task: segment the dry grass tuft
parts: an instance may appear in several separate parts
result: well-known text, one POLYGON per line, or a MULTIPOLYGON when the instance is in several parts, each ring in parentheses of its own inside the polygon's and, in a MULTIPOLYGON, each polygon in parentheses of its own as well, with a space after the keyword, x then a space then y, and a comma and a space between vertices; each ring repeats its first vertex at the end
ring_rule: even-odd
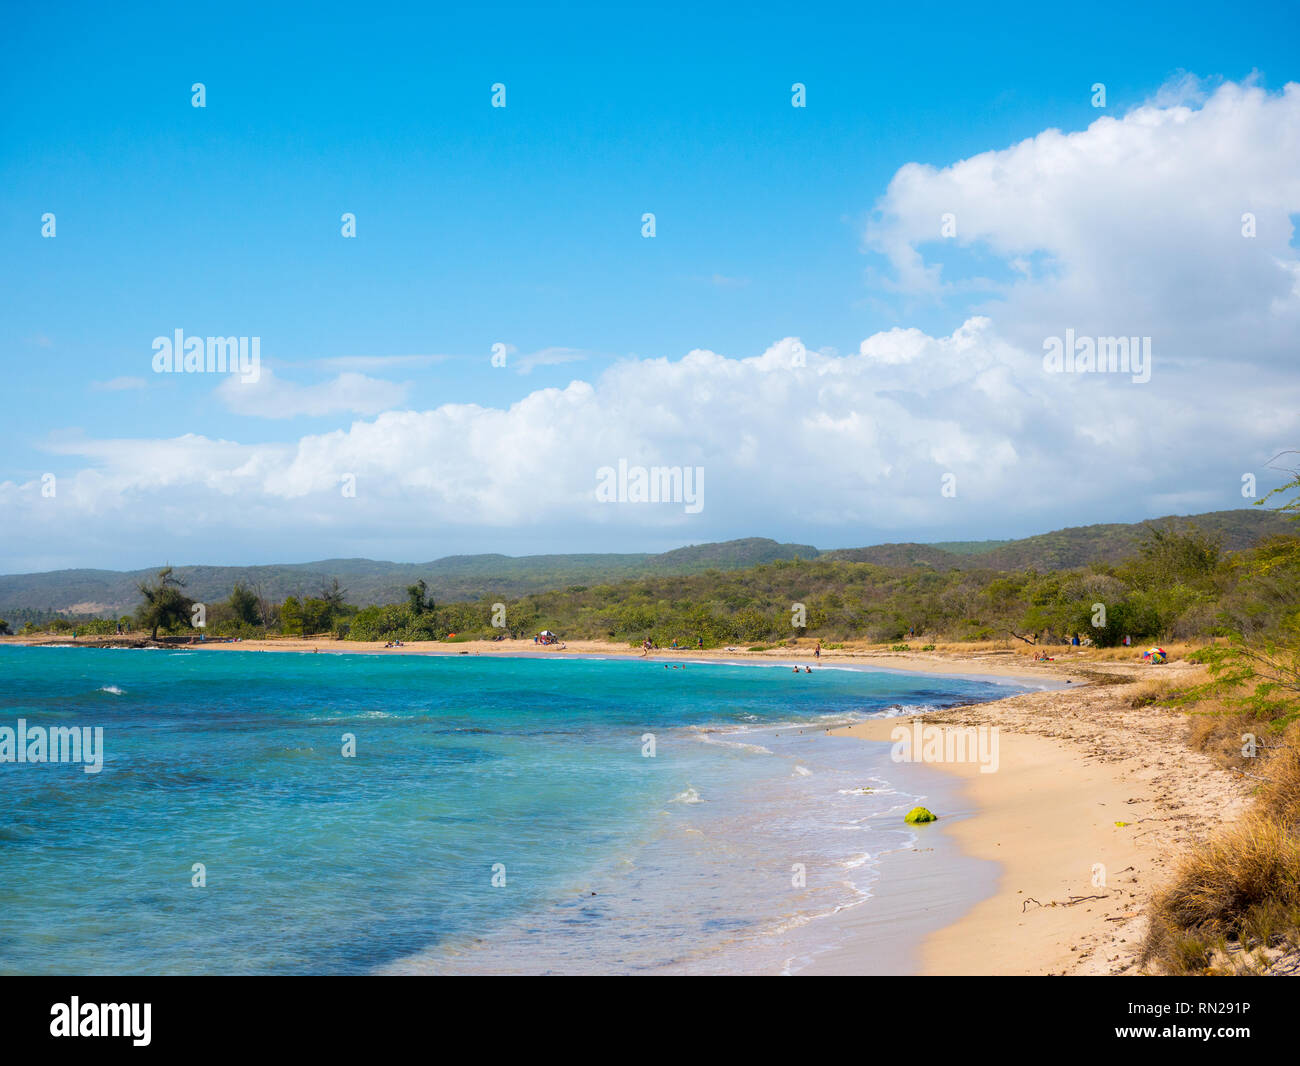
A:
POLYGON ((1148 935, 1143 950, 1141 964, 1177 974, 1217 972, 1248 973, 1265 972, 1276 953, 1300 949, 1300 751, 1293 736, 1264 760, 1263 782, 1256 806, 1246 819, 1219 832, 1204 845, 1184 856, 1171 885, 1153 901, 1148 935))
POLYGON ((1173 681, 1166 677, 1156 677, 1148 680, 1136 683, 1128 694, 1130 706, 1137 708, 1168 702, 1171 697, 1180 690, 1181 686, 1176 687, 1173 681))
POLYGON ((1300 727, 1293 724, 1283 739, 1284 743, 1268 760, 1266 777, 1267 783, 1262 790, 1259 801, 1260 809, 1268 816, 1276 820, 1294 832, 1300 829, 1300 727))

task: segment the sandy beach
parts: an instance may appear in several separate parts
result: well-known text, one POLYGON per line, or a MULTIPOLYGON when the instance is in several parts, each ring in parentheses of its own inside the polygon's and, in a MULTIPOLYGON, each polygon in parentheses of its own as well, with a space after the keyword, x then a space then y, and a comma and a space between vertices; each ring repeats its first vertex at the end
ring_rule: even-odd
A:
MULTIPOLYGON (((1136 974, 1136 953, 1145 931, 1144 909, 1181 848, 1194 846, 1218 825, 1237 817, 1246 806, 1247 790, 1240 781, 1185 745, 1186 717, 1163 708, 1130 706, 1133 683, 1149 678, 1143 667, 1107 666, 1114 680, 1062 691, 1034 693, 928 716, 927 725, 998 727, 1000 744, 998 771, 984 774, 974 761, 934 764, 961 780, 974 815, 935 823, 926 829, 949 833, 967 854, 996 861, 1002 866, 997 891, 953 924, 927 939, 922 952, 924 974, 1136 974)), ((902 719, 852 725, 840 731, 874 742, 887 742, 902 719)))
MULTIPOLYGON (((1244 783, 1186 745, 1187 716, 1162 707, 1132 707, 1135 686, 1156 676, 1177 676, 1195 668, 1178 661, 1157 668, 1060 649, 1054 662, 1036 662, 1027 646, 965 651, 952 645, 922 654, 855 648, 823 651, 819 665, 866 667, 1049 683, 1053 688, 927 715, 925 725, 998 728, 997 772, 981 773, 977 761, 935 762, 934 768, 959 782, 959 812, 934 811, 940 818, 918 832, 940 834, 963 854, 999 864, 996 891, 926 939, 921 948, 921 972, 929 974, 1135 974, 1137 949, 1145 930, 1144 910, 1181 848, 1193 846, 1219 825, 1236 817, 1247 805, 1244 783)), ((545 648, 529 640, 411 643, 399 648, 330 639, 280 639, 191 645, 206 651, 539 656, 640 656, 640 650, 598 641, 573 641, 545 648)), ((767 651, 663 649, 650 654, 656 660, 814 662, 812 642, 767 651)), ((855 972, 856 960, 868 958, 881 930, 848 928, 842 950, 818 961, 808 972, 855 972)), ((872 744, 890 743, 892 731, 914 719, 893 718, 852 725, 834 731, 872 744)), ((917 862, 904 877, 924 877, 925 846, 918 846, 917 862)), ((16 643, 72 643, 67 640, 9 640, 16 643)))
MULTIPOLYGON (((665 661, 752 661, 834 666, 855 665, 923 673, 1017 678, 1072 679, 1071 668, 1089 666, 1092 660, 1085 655, 1071 659, 1070 648, 1054 649, 1055 662, 1036 662, 1029 647, 939 645, 935 651, 894 652, 865 642, 848 642, 834 648, 823 647, 820 660, 815 656, 816 641, 806 640, 756 651, 741 645, 706 649, 662 647, 651 652, 648 658, 665 661)), ((564 657, 592 656, 642 657, 641 647, 600 640, 571 640, 544 647, 529 639, 404 642, 400 647, 389 647, 380 641, 337 640, 331 637, 280 637, 262 640, 227 641, 219 639, 166 645, 209 651, 261 651, 315 653, 407 655, 484 655, 564 657)), ((18 636, 0 637, 0 644, 41 645, 74 645, 82 647, 148 646, 149 640, 134 634, 123 637, 18 636)))

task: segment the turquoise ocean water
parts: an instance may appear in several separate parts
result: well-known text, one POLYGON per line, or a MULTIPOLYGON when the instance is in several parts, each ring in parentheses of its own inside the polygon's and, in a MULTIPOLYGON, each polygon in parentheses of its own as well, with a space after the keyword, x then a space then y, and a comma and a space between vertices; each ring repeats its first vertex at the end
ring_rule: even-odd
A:
POLYGON ((0 973, 698 972, 792 970, 817 950, 817 919, 868 900, 883 855, 913 842, 899 815, 916 799, 893 788, 886 747, 823 735, 832 723, 1011 694, 1008 684, 830 667, 795 677, 787 666, 694 663, 677 670, 646 660, 24 648, 0 646, 0 727, 102 726, 104 770, 89 775, 78 765, 0 763, 0 973), (206 887, 192 886, 196 862, 206 869, 206 887), (355 736, 355 758, 342 755, 346 734, 355 736))

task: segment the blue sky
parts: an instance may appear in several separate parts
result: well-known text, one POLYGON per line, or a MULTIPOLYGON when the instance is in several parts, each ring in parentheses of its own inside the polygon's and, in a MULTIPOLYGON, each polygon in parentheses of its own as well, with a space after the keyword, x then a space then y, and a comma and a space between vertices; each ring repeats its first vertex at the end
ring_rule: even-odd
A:
MULTIPOLYGON (((393 410, 424 412, 455 403, 502 411, 543 389, 591 381, 628 360, 679 360, 697 348, 730 360, 752 359, 791 336, 828 357, 856 353, 864 339, 899 326, 942 338, 1003 302, 1012 257, 1002 237, 944 248, 907 238, 946 274, 989 279, 930 292, 904 283, 870 225, 900 168, 917 163, 942 168, 1056 129, 1068 134, 1152 102, 1193 74, 1198 106, 1222 82, 1253 85, 1275 100, 1300 71, 1300 18, 1294 5, 1090 5, 1086 10, 1010 4, 997 13, 954 6, 766 5, 737 16, 686 6, 451 9, 394 6, 50 5, 11 11, 0 48, 0 344, 6 379, 0 482, 10 486, 15 544, 7 570, 63 565, 144 565, 170 545, 193 561, 254 562, 351 554, 420 559, 462 550, 628 550, 731 536, 770 535, 834 546, 886 539, 1015 535, 1075 522, 1144 517, 1160 500, 1121 484, 1072 506, 1018 509, 1005 491, 937 515, 899 506, 899 519, 874 525, 862 516, 889 507, 889 492, 836 517, 724 506, 727 500, 798 494, 800 480, 739 484, 695 526, 630 518, 616 529, 582 511, 506 515, 463 486, 484 512, 469 516, 446 491, 426 518, 456 527, 441 539, 410 530, 384 538, 385 511, 333 521, 317 514, 307 530, 232 541, 221 523, 251 489, 202 496, 210 529, 168 528, 156 481, 114 489, 145 519, 130 545, 76 533, 114 510, 91 492, 108 446, 75 443, 185 438, 290 447, 393 410), (181 327, 190 335, 254 335, 277 382, 313 387, 349 369, 391 386, 371 408, 276 417, 234 401, 204 375, 161 377, 150 372, 151 340, 181 327), (53 522, 22 509, 44 472, 77 481, 76 505, 53 522), (488 362, 495 342, 511 346, 507 369, 488 362), (340 237, 341 213, 356 214, 357 239, 340 237), (791 83, 806 83, 808 107, 791 107, 791 83), (56 213, 57 237, 41 238, 42 213, 56 213), (492 83, 506 84, 507 107, 490 107, 492 83), (1091 107, 1093 83, 1106 83, 1107 108, 1091 107), (207 107, 191 107, 192 83, 206 85, 207 107), (656 214, 656 237, 641 237, 642 213, 656 214)), ((1212 505, 1233 506, 1232 475, 1221 490, 1187 485, 1212 505)), ((1281 176, 1276 211, 1300 211, 1281 176)), ((681 464, 694 461, 689 434, 675 437, 681 464)), ((1227 467, 1250 469, 1265 441, 1227 467)), ((1251 310, 1227 311, 1249 335, 1251 310)), ((1016 326, 993 315, 1005 338, 1016 326)))

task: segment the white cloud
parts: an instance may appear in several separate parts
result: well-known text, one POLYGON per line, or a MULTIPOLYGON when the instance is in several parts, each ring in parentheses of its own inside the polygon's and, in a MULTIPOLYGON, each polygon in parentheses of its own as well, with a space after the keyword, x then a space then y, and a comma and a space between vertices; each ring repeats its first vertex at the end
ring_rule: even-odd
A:
POLYGON ((623 360, 590 382, 535 391, 506 409, 457 404, 426 411, 392 411, 290 444, 245 444, 188 436, 166 441, 60 441, 49 450, 82 460, 80 470, 59 482, 57 502, 40 498, 39 482, 0 485, 0 503, 22 513, 14 526, 34 542, 107 515, 124 536, 139 529, 162 545, 202 532, 227 550, 245 534, 263 553, 279 529, 289 543, 321 534, 344 538, 380 528, 390 541, 460 530, 460 545, 481 545, 492 530, 605 528, 640 538, 651 528, 690 541, 784 529, 825 547, 915 535, 918 529, 993 532, 1013 521, 1045 529, 1098 516, 1118 498, 1157 508, 1174 492, 1231 505, 1243 471, 1256 470, 1265 484, 1264 460, 1296 438, 1300 391, 1294 378, 1263 393, 1254 382, 1229 373, 1213 382, 1214 409, 1195 402, 1206 386, 1198 373, 1169 373, 1160 389, 1108 374, 1085 377, 1044 373, 1040 354, 1011 345, 986 318, 973 318, 945 338, 899 329, 866 338, 858 353, 842 356, 811 352, 799 367, 797 340, 788 337, 758 356, 735 359, 699 349, 680 359, 623 360), (622 458, 634 465, 704 466, 705 510, 690 516, 679 506, 604 505, 595 501, 596 470, 622 458), (945 473, 956 474, 957 497, 939 492, 945 473), (355 499, 339 491, 345 474, 356 477, 355 499))
POLYGON ((1187 105, 1200 91, 1196 80, 1184 78, 1164 93, 1171 106, 1146 105, 1118 118, 1102 116, 1083 131, 1067 134, 1052 129, 1004 150, 989 151, 943 168, 910 163, 899 170, 878 204, 867 234, 868 245, 888 258, 897 290, 911 296, 952 297, 986 285, 996 296, 986 307, 1006 336, 1031 349, 1068 327, 1090 335, 1151 335, 1158 361, 1228 360, 1260 364, 1293 364, 1300 321, 1296 252, 1290 215, 1300 211, 1300 84, 1272 94, 1252 85, 1223 84, 1198 109, 1187 105), (941 264, 956 247, 989 254, 1007 266, 1007 280, 980 279, 973 267, 956 277, 941 264), (945 240, 939 234, 943 214, 956 215, 956 237, 945 240), (1242 237, 1243 214, 1255 216, 1256 237, 1242 237))
POLYGON ((270 418, 289 418, 299 416, 320 416, 338 413, 370 415, 399 406, 406 398, 409 386, 350 372, 343 373, 328 381, 306 386, 294 384, 277 377, 269 367, 262 366, 257 382, 246 382, 237 377, 226 378, 216 390, 224 405, 234 413, 270 418))

